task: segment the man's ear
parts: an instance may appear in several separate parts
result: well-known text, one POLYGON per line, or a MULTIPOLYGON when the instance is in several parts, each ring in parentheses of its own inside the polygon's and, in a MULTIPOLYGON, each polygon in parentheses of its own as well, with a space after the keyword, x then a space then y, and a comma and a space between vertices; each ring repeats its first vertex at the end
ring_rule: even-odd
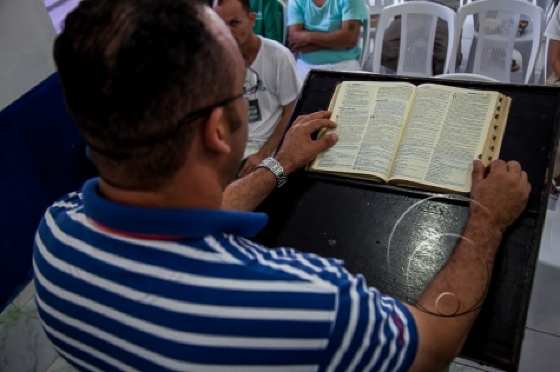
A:
POLYGON ((257 15, 256 13, 251 11, 250 13, 249 11, 249 19, 251 26, 251 28, 254 28, 255 23, 257 15))
POLYGON ((222 154, 228 154, 231 152, 230 139, 229 126, 224 117, 224 110, 221 106, 212 111, 205 124, 202 131, 202 136, 204 145, 209 151, 222 154))

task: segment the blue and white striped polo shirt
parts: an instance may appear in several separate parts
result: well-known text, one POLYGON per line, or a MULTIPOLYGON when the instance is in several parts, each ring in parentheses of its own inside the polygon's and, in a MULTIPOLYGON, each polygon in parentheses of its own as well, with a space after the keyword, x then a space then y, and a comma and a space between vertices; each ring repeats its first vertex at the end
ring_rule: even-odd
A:
POLYGON ((346 271, 341 261, 298 252, 289 248, 268 249, 249 240, 267 223, 266 214, 210 210, 148 209, 116 204, 98 195, 98 180, 90 180, 84 186, 81 194, 73 193, 52 205, 47 211, 36 234, 33 260, 38 309, 45 331, 60 353, 72 364, 82 370, 162 371, 402 371, 410 367, 417 349, 416 325, 404 304, 369 287, 362 276, 353 276, 346 271))

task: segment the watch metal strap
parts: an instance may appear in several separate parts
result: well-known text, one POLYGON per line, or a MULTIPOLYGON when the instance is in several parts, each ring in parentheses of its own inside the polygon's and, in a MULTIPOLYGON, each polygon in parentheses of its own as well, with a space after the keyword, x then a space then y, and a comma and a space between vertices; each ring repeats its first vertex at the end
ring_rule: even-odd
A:
POLYGON ((276 187, 279 188, 283 186, 287 181, 286 175, 282 166, 276 159, 272 157, 268 157, 263 160, 256 168, 266 168, 275 175, 276 179, 276 187))

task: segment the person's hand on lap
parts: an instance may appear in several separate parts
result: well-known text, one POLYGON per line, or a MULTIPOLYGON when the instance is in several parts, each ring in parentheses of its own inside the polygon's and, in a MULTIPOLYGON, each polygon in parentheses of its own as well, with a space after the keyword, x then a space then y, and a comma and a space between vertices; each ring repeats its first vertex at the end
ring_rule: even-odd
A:
POLYGON ((290 49, 294 50, 295 51, 300 51, 305 48, 310 46, 310 42, 308 33, 304 31, 300 31, 298 32, 292 33, 289 38, 289 43, 290 49))

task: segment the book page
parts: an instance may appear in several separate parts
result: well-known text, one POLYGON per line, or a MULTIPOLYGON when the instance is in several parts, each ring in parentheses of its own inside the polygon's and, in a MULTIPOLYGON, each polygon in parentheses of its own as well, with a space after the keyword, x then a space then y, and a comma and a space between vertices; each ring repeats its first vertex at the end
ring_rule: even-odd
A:
POLYGON ((470 191, 472 163, 482 153, 499 94, 495 92, 477 91, 430 84, 417 87, 416 100, 410 115, 409 124, 404 133, 402 142, 394 166, 392 179, 411 181, 445 189, 466 192, 470 191))
POLYGON ((406 83, 353 82, 348 81, 340 85, 332 113, 332 120, 337 123, 336 133, 340 136, 337 144, 332 148, 318 156, 312 167, 314 170, 334 172, 368 174, 387 180, 391 170, 408 112, 412 104, 415 89, 414 85, 406 83))

